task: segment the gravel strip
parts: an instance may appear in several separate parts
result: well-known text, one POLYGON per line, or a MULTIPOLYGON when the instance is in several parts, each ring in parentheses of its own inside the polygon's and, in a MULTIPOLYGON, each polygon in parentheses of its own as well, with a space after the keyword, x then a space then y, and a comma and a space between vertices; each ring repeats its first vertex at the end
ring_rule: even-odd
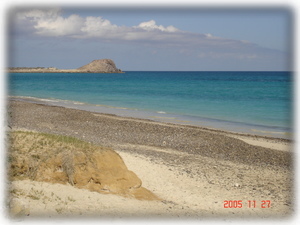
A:
POLYGON ((73 136, 90 142, 106 146, 110 146, 126 144, 143 145, 169 149, 196 155, 250 165, 292 167, 292 153, 286 152, 250 145, 242 141, 232 137, 226 136, 225 132, 212 132, 199 127, 194 127, 182 125, 176 125, 160 123, 151 121, 131 118, 125 118, 109 115, 61 107, 38 104, 22 101, 10 100, 8 109, 10 117, 9 123, 12 128, 20 128, 49 133, 73 136))

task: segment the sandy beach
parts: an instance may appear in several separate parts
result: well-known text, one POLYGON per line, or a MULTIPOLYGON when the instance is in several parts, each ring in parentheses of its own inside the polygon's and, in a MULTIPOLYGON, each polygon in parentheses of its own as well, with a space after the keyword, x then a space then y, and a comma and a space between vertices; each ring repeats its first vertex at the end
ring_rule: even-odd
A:
POLYGON ((248 219, 257 218, 289 218, 293 213, 293 179, 294 173, 292 160, 293 156, 293 142, 289 140, 251 135, 233 133, 192 126, 162 123, 140 119, 119 117, 112 115, 91 112, 14 100, 10 100, 8 107, 11 130, 25 130, 70 136, 98 145, 112 148, 121 156, 127 167, 141 179, 143 186, 159 197, 160 200, 151 201, 139 200, 111 194, 102 194, 81 189, 68 185, 57 184, 28 180, 18 180, 8 183, 9 190, 20 194, 8 195, 8 202, 16 202, 23 209, 23 214, 29 217, 97 217, 105 218, 109 217, 168 218, 186 217, 193 218, 244 218, 248 219), (39 197, 32 198, 33 193, 39 197))

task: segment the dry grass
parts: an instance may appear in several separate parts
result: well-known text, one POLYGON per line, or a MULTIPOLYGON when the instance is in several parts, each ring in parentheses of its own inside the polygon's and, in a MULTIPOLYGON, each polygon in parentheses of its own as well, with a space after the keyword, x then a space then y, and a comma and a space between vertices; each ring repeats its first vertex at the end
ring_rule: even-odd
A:
POLYGON ((128 170, 122 159, 116 152, 109 148, 94 145, 71 137, 41 133, 22 131, 13 131, 8 134, 9 138, 8 167, 9 180, 16 180, 29 179, 39 181, 64 184, 68 183, 79 188, 83 188, 102 193, 109 193, 141 199, 153 200, 158 199, 155 195, 145 188, 141 187, 142 183, 140 179, 133 172, 128 170))
POLYGON ((64 157, 63 158, 63 165, 62 165, 72 178, 72 170, 74 170, 72 163, 72 152, 80 151, 84 151, 85 153, 90 154, 95 151, 99 151, 112 150, 100 146, 96 146, 91 144, 72 137, 48 134, 44 133, 31 132, 25 131, 15 131, 9 133, 9 144, 8 161, 10 169, 9 174, 10 179, 35 179, 37 170, 41 163, 54 156, 62 153, 64 157))

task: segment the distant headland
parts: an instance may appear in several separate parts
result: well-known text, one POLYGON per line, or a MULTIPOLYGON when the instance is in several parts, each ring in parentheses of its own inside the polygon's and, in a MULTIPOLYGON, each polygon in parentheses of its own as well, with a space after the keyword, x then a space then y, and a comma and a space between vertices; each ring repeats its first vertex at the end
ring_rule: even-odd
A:
POLYGON ((90 63, 76 69, 60 69, 53 67, 12 67, 8 68, 8 72, 13 73, 124 73, 123 71, 117 68, 113 60, 109 59, 100 59, 98 60, 94 60, 90 63))

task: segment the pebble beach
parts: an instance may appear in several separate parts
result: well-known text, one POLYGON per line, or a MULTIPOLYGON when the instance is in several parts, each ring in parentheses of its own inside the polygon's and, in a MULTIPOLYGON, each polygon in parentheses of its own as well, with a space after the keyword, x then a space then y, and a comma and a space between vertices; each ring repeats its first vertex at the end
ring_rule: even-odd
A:
MULTIPOLYGON (((226 217, 249 218, 261 218, 288 217, 293 214, 293 144, 291 140, 235 133, 201 127, 156 122, 148 120, 117 116, 61 107, 16 100, 8 100, 9 123, 12 130, 25 130, 70 136, 95 144, 112 148, 122 157, 128 168, 136 173, 143 182, 143 186, 158 196, 163 200, 151 202, 143 201, 111 195, 103 195, 77 189, 66 185, 57 189, 68 189, 67 193, 71 195, 74 188, 74 200, 63 211, 63 215, 83 215, 123 217, 141 217, 146 216, 161 217, 222 218, 226 217), (88 197, 84 198, 78 192, 85 196, 93 196, 100 199, 106 199, 103 204, 95 203, 93 209, 89 209, 88 197), (228 206, 228 202, 240 201, 241 207, 228 206), (266 201, 271 204, 264 208, 266 201), (251 203, 256 202, 255 208, 251 203)), ((50 215, 57 216, 57 211, 47 211, 50 203, 44 202, 34 204, 25 198, 20 200, 30 205, 30 216, 50 215)), ((48 189, 55 192, 57 184, 50 184, 26 180, 11 183, 22 190, 34 186, 38 189, 44 190, 46 196, 48 189)))

